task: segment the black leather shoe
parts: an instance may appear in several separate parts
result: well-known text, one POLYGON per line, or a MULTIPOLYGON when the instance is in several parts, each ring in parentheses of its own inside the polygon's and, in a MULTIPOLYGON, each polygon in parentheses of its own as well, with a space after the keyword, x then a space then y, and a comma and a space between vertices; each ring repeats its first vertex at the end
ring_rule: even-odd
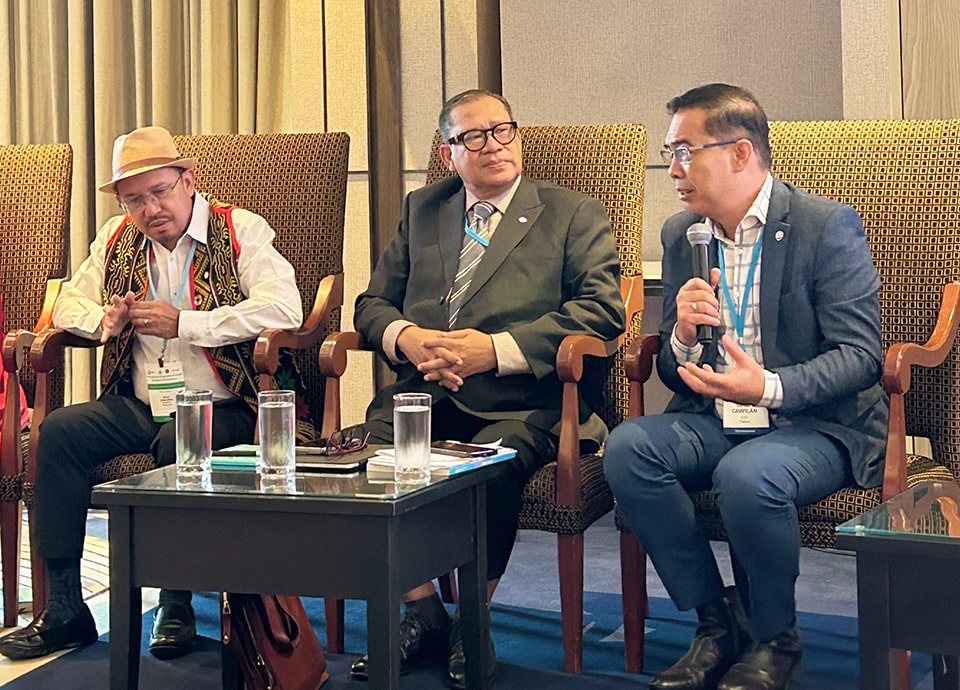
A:
MULTIPOLYGON (((456 690, 466 690, 466 664, 459 610, 458 609, 454 616, 449 639, 448 664, 448 685, 456 690)), ((483 654, 482 667, 485 680, 489 683, 493 680, 496 674, 498 664, 492 637, 488 635, 488 644, 483 654)), ((484 608, 487 626, 489 630, 489 612, 484 608)))
POLYGON ((799 674, 802 655, 802 643, 795 626, 791 626, 768 642, 754 644, 723 677, 718 687, 719 690, 787 690, 799 674))
POLYGON ((196 627, 194 610, 190 603, 178 602, 160 604, 156 609, 149 641, 149 651, 155 658, 163 660, 173 659, 184 655, 192 651, 196 641, 196 627))
POLYGON ((11 659, 29 659, 41 657, 65 649, 92 644, 97 640, 98 636, 94 620, 87 606, 83 605, 82 609, 67 616, 61 616, 47 608, 41 611, 30 624, 0 639, 0 654, 11 659))
POLYGON ((718 682, 737 660, 742 646, 742 634, 738 614, 739 609, 735 590, 729 587, 725 596, 718 600, 696 607, 700 623, 688 650, 674 665, 654 677, 649 687, 653 690, 715 690, 718 682))
MULTIPOLYGON (((400 622, 400 675, 407 674, 422 662, 432 658, 442 658, 445 651, 450 629, 450 618, 438 595, 434 594, 426 598, 405 603, 404 618, 400 622)), ((356 680, 368 681, 368 655, 363 655, 351 665, 351 677, 356 680)))

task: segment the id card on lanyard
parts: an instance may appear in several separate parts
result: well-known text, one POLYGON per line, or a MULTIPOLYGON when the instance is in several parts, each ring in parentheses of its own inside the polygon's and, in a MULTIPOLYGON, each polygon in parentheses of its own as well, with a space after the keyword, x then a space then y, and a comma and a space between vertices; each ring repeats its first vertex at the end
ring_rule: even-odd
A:
MULTIPOLYGON (((724 400, 722 404, 722 417, 724 433, 740 435, 758 435, 770 431, 769 411, 763 407, 732 402, 724 400)), ((757 238, 748 271, 744 293, 741 297, 739 311, 734 302, 726 277, 724 253, 722 246, 718 253, 721 285, 725 301, 735 328, 738 345, 742 348, 745 329, 746 316, 749 304, 749 298, 761 252, 763 236, 762 231, 757 238)))
MULTIPOLYGON (((169 340, 163 337, 157 366, 147 366, 145 371, 152 417, 155 422, 167 422, 173 420, 172 416, 176 409, 176 394, 186 388, 182 362, 165 362, 165 355, 169 340)), ((196 240, 192 240, 190 250, 182 271, 180 284, 171 301, 174 307, 179 308, 188 277, 191 271, 193 261, 196 251, 196 240)), ((148 286, 151 299, 158 302, 158 296, 153 281, 150 258, 155 256, 151 242, 147 268, 148 286)))

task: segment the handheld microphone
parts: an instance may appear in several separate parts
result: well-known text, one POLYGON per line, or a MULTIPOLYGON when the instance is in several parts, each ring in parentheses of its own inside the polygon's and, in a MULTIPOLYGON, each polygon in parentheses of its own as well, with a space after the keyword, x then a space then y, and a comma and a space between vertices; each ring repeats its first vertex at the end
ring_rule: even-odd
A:
MULTIPOLYGON (((700 277, 710 285, 710 271, 709 248, 713 235, 706 223, 696 223, 687 228, 686 237, 692 248, 692 264, 694 277, 700 277)), ((707 324, 699 324, 697 328, 697 339, 704 346, 711 344, 714 338, 714 327, 707 324)))

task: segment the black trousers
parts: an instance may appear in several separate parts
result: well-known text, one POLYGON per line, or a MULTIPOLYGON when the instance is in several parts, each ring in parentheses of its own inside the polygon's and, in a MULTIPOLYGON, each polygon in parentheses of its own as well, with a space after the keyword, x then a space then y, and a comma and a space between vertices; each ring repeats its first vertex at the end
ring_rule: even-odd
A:
MULTIPOLYGON (((486 484, 487 506, 487 579, 492 580, 500 578, 505 570, 516 538, 523 488, 536 470, 556 458, 559 440, 551 433, 516 420, 492 420, 476 417, 461 410, 448 398, 433 404, 431 415, 431 435, 433 440, 454 440, 477 443, 491 443, 501 439, 504 446, 516 449, 516 457, 503 463, 507 469, 486 484)), ((372 420, 346 431, 348 438, 370 433, 369 443, 393 444, 393 424, 380 420, 372 420)))
MULTIPOLYGON (((93 401, 56 409, 41 423, 37 455, 37 475, 34 516, 31 526, 33 550, 42 558, 80 559, 82 553, 87 509, 90 503, 93 468, 119 455, 150 452, 160 466, 176 463, 176 435, 174 422, 158 423, 152 420, 149 407, 133 396, 110 394, 93 401)), ((213 449, 253 442, 256 413, 241 398, 214 402, 213 449)))

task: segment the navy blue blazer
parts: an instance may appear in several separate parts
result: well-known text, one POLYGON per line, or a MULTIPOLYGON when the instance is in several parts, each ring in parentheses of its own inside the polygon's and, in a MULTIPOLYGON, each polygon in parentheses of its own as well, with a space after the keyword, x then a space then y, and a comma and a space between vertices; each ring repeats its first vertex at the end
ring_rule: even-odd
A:
MULTIPOLYGON (((890 404, 880 384, 883 357, 878 294, 881 284, 858 213, 852 207, 807 193, 775 178, 764 233, 760 282, 760 321, 764 367, 779 374, 785 395, 777 416, 796 425, 820 431, 840 442, 849 451, 854 479, 864 488, 881 484, 890 404)), ((692 257, 685 230, 703 218, 684 211, 669 218, 662 229, 664 301, 658 374, 675 394, 666 411, 714 413, 714 401, 694 393, 680 379, 670 340, 676 320, 676 296, 680 287, 692 277, 692 257)))

